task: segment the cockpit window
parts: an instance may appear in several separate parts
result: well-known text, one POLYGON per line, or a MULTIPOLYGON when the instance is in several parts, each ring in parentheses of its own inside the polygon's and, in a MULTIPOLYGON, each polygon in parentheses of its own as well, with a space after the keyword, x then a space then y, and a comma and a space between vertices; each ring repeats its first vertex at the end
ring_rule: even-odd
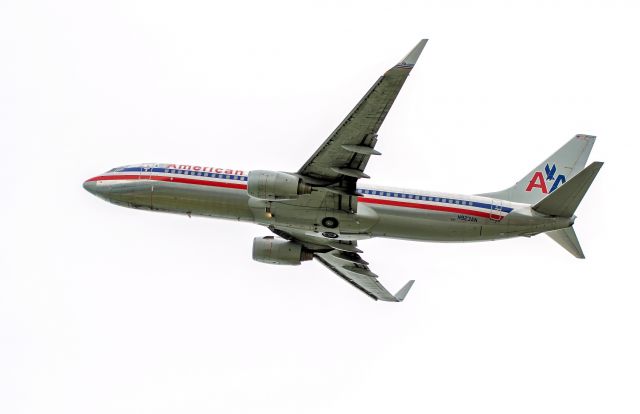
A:
POLYGON ((114 168, 108 171, 107 173, 120 172, 124 170, 126 168, 124 167, 116 167, 118 168, 114 168))

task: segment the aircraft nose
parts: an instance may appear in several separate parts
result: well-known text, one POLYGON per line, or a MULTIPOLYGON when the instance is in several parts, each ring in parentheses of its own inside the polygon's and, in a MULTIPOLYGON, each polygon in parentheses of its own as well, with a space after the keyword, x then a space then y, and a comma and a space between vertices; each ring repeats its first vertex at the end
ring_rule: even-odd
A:
POLYGON ((98 186, 96 181, 95 178, 90 178, 83 183, 83 188, 90 193, 101 198, 103 198, 104 194, 104 188, 100 186, 98 186))
POLYGON ((96 183, 95 181, 91 181, 91 179, 87 179, 83 184, 83 188, 87 191, 93 194, 95 194, 96 188, 96 183))

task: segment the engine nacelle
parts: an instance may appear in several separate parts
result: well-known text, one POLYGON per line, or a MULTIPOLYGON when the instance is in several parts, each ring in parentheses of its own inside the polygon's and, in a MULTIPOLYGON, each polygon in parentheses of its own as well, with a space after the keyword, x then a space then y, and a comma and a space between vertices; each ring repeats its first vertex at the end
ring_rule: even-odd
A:
POLYGON ((271 201, 289 199, 295 199, 304 194, 309 194, 312 187, 306 184, 298 177, 291 174, 280 172, 261 170, 256 170, 248 172, 247 190, 249 195, 258 199, 271 201))
POLYGON ((299 265, 302 261, 311 260, 313 257, 313 253, 305 249, 301 244, 280 239, 276 239, 272 236, 256 237, 253 242, 252 257, 255 261, 271 264, 288 265, 299 265))

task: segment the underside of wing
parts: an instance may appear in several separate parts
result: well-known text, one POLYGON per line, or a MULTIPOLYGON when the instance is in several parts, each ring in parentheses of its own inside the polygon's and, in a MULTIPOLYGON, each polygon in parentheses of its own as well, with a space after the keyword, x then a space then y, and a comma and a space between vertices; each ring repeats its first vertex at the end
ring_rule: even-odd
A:
POLYGON ((355 189, 355 182, 360 178, 368 178, 364 171, 371 155, 380 155, 374 148, 376 144, 378 131, 404 83, 428 40, 423 38, 403 60, 380 77, 366 94, 328 138, 299 170, 298 174, 304 177, 311 184, 327 185, 337 183, 347 192, 355 189))
POLYGON ((411 280, 393 296, 378 280, 378 276, 369 269, 367 262, 362 259, 358 253, 338 250, 333 250, 325 253, 315 253, 314 257, 324 265, 340 277, 370 297, 375 300, 394 302, 402 302, 415 281, 411 280))

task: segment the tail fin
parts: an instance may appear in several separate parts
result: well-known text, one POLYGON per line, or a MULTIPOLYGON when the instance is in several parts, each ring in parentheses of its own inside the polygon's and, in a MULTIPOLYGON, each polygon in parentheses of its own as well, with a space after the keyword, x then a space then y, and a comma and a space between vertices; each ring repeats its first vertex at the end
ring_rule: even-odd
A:
POLYGON ((550 238, 556 242, 575 257, 577 258, 584 259, 585 257, 581 247, 574 230, 573 227, 567 227, 567 228, 556 230, 550 231, 546 233, 550 238))
MULTIPOLYGON (((594 162, 573 177, 564 185, 531 207, 534 211, 551 216, 564 217, 569 218, 573 216, 577 208, 602 166, 603 162, 594 162)), ((546 234, 576 258, 585 258, 573 227, 569 227, 547 232, 546 234)))
POLYGON ((572 217, 603 164, 602 162, 594 162, 572 178, 564 185, 531 207, 534 211, 550 216, 567 217, 572 217))
POLYGON ((529 204, 534 204, 553 192, 583 169, 595 141, 596 137, 587 135, 576 135, 552 155, 526 175, 510 188, 497 192, 481 194, 483 196, 529 204))

